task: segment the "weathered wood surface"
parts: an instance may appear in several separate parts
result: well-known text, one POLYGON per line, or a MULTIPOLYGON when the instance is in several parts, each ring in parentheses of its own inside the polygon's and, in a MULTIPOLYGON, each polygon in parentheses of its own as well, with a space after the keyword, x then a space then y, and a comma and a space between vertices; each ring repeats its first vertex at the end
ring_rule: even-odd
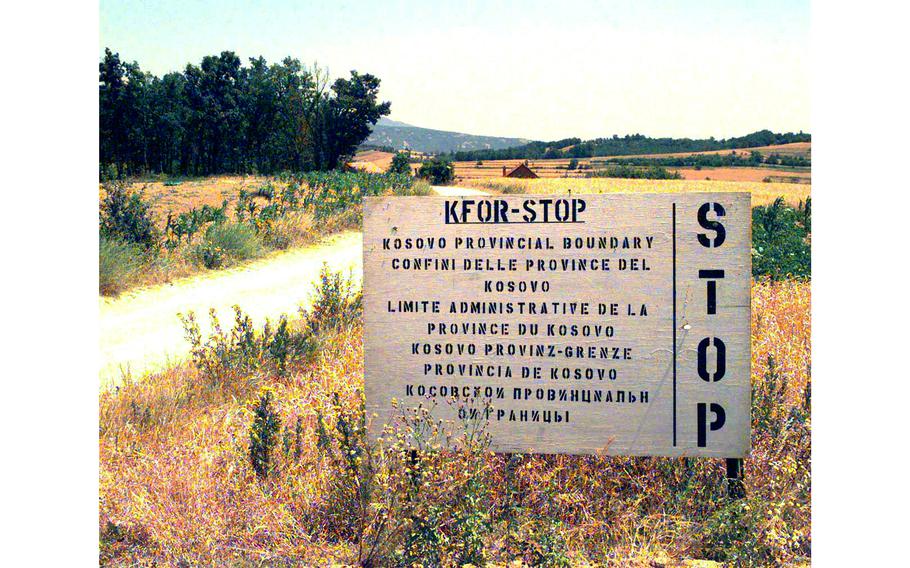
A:
POLYGON ((436 403, 433 414, 458 432, 457 407, 482 408, 488 394, 493 408, 487 426, 496 452, 743 457, 750 449, 750 198, 748 193, 694 193, 690 194, 615 194, 607 195, 366 198, 364 216, 365 391, 371 436, 376 437, 403 408, 436 403), (499 238, 531 238, 549 249, 507 248, 499 238), (441 389, 476 387, 474 400, 454 399, 441 389), (498 281, 536 287, 536 291, 495 291, 498 281), (495 307, 512 313, 461 313, 464 301, 469 309, 495 307), (716 293, 714 313, 709 313, 709 284, 713 280, 716 293), (479 213, 499 213, 498 223, 487 223, 479 213), (485 333, 463 328, 463 324, 486 324, 485 333), (699 372, 699 345, 706 338, 701 376, 699 372), (723 345, 725 369, 719 373, 720 341, 723 345), (551 314, 527 313, 533 303, 539 313, 545 304, 551 314), (562 262, 587 262, 586 268, 564 266, 562 262), (533 323, 538 325, 536 336, 526 332, 533 323), (512 357, 497 352, 519 349, 512 357), (449 313, 453 302, 459 313, 449 313))

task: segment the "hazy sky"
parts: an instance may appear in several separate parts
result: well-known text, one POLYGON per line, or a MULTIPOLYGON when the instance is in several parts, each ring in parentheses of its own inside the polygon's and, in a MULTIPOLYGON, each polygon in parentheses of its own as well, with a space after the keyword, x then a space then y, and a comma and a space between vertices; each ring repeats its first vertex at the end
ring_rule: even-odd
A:
POLYGON ((506 2, 276 1, 101 0, 99 54, 106 46, 158 76, 224 50, 233 50, 243 59, 260 55, 273 62, 290 55, 306 63, 317 62, 338 77, 352 69, 375 74, 382 80, 381 97, 392 102, 391 118, 419 126, 472 133, 550 140, 573 136, 589 138, 639 132, 653 136, 730 137, 765 128, 777 131, 809 131, 809 3, 792 1, 727 2, 506 2))

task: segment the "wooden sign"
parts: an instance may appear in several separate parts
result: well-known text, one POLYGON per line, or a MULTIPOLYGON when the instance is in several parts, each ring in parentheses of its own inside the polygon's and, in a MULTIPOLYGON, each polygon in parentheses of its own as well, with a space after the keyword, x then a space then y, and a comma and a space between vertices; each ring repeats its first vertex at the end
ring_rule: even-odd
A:
POLYGON ((401 409, 434 404, 434 417, 457 423, 460 414, 486 419, 495 452, 740 457, 750 451, 750 195, 746 193, 690 193, 541 196, 419 197, 366 198, 364 216, 365 396, 371 436, 377 437, 401 409), (458 400, 471 401, 470 410, 453 403, 458 400))

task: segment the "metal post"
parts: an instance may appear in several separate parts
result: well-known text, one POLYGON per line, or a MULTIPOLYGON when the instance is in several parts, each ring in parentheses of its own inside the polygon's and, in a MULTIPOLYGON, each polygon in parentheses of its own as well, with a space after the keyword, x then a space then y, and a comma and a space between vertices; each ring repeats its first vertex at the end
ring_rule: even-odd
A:
POLYGON ((726 478, 728 485, 728 495, 733 499, 743 499, 746 495, 743 480, 744 475, 743 464, 743 460, 739 458, 726 458, 726 478))

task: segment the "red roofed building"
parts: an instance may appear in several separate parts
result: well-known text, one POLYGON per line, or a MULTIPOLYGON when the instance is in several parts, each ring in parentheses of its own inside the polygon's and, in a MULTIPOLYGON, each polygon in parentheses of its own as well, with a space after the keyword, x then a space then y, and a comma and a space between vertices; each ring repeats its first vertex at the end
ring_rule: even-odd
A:
POLYGON ((506 166, 503 166, 503 177, 517 178, 534 179, 540 177, 532 171, 525 162, 518 165, 510 171, 508 171, 506 166))

